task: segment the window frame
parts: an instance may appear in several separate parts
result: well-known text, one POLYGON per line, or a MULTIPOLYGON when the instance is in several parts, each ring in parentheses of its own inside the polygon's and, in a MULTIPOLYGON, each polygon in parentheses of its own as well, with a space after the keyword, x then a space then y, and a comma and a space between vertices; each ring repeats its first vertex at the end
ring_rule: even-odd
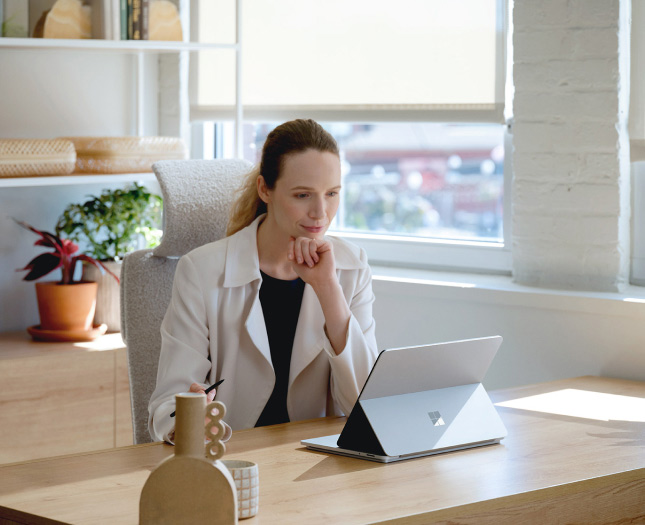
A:
POLYGON ((631 226, 630 283, 639 286, 645 286, 645 96, 642 92, 645 88, 645 79, 642 75, 645 71, 645 36, 642 31, 634 31, 634 27, 639 27, 645 20, 645 4, 640 2, 632 4, 631 54, 631 79, 629 118, 631 188, 631 226))
POLYGON ((645 286, 645 242, 642 241, 645 239, 645 160, 635 160, 631 164, 632 211, 633 210, 632 216, 631 233, 632 242, 630 262, 630 283, 639 286, 645 286))

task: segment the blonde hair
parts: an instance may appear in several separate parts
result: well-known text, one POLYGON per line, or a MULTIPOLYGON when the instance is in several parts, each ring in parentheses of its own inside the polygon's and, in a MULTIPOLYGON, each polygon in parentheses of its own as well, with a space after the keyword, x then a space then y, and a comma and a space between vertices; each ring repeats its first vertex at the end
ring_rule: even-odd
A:
POLYGON ((316 122, 310 119, 296 119, 282 124, 270 132, 263 146, 260 164, 249 173, 238 193, 238 197, 232 207, 227 230, 227 236, 235 233, 252 223, 257 217, 267 211, 266 205, 260 198, 257 191, 257 180, 259 176, 263 177, 267 188, 273 189, 278 178, 285 158, 289 155, 302 152, 311 149, 322 152, 330 152, 339 156, 338 146, 332 135, 316 122))

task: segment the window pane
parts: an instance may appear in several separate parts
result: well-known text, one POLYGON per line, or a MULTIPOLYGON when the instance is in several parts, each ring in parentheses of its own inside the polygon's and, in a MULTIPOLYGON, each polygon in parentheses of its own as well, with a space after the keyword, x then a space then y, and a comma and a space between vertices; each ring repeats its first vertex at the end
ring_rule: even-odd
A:
POLYGON ((396 123, 358 126, 351 126, 345 135, 334 133, 339 139, 345 166, 343 215, 339 217, 338 229, 343 230, 451 239, 488 239, 498 241, 502 239, 503 164, 503 127, 499 125, 468 125, 425 123, 396 123))
MULTIPOLYGON (((365 124, 346 123, 322 123, 337 140, 341 151, 343 182, 339 212, 332 229, 342 231, 457 240, 503 241, 503 196, 504 126, 492 124, 390 123, 365 124)), ((277 122, 245 125, 245 158, 258 163, 264 139, 277 122)))

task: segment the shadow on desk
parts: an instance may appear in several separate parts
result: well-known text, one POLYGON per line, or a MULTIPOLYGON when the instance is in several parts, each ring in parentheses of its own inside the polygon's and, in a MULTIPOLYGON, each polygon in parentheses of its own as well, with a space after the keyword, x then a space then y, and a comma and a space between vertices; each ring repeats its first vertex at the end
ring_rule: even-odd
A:
POLYGON ((338 455, 332 455, 321 452, 310 450, 305 447, 302 447, 295 450, 298 452, 320 456, 320 461, 313 467, 294 479, 294 481, 306 481, 355 472, 366 471, 385 467, 387 464, 370 461, 354 458, 350 458, 338 455))

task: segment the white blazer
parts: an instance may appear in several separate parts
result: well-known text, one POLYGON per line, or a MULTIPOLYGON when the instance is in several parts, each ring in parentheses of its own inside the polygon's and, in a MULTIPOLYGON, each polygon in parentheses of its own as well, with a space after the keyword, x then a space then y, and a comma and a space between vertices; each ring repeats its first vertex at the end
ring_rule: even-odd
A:
MULTIPOLYGON (((188 391, 191 383, 211 384, 222 378, 226 380, 217 390, 216 398, 227 406, 226 422, 235 430, 254 427, 274 388, 275 376, 259 293, 262 281, 257 248, 257 231, 262 215, 247 227, 231 236, 195 249, 181 258, 176 269, 171 300, 161 327, 162 341, 156 387, 149 404, 149 430, 154 440, 167 440, 175 424, 170 414, 175 408, 174 394, 188 391)), ((325 333, 325 320, 317 297, 310 285, 305 286, 292 352, 287 399, 287 410, 291 421, 307 419, 350 412, 377 357, 374 320, 372 316, 373 294, 371 284, 371 273, 364 250, 343 240, 329 237, 334 251, 338 278, 351 312, 346 346, 340 355, 336 355, 325 333)))

